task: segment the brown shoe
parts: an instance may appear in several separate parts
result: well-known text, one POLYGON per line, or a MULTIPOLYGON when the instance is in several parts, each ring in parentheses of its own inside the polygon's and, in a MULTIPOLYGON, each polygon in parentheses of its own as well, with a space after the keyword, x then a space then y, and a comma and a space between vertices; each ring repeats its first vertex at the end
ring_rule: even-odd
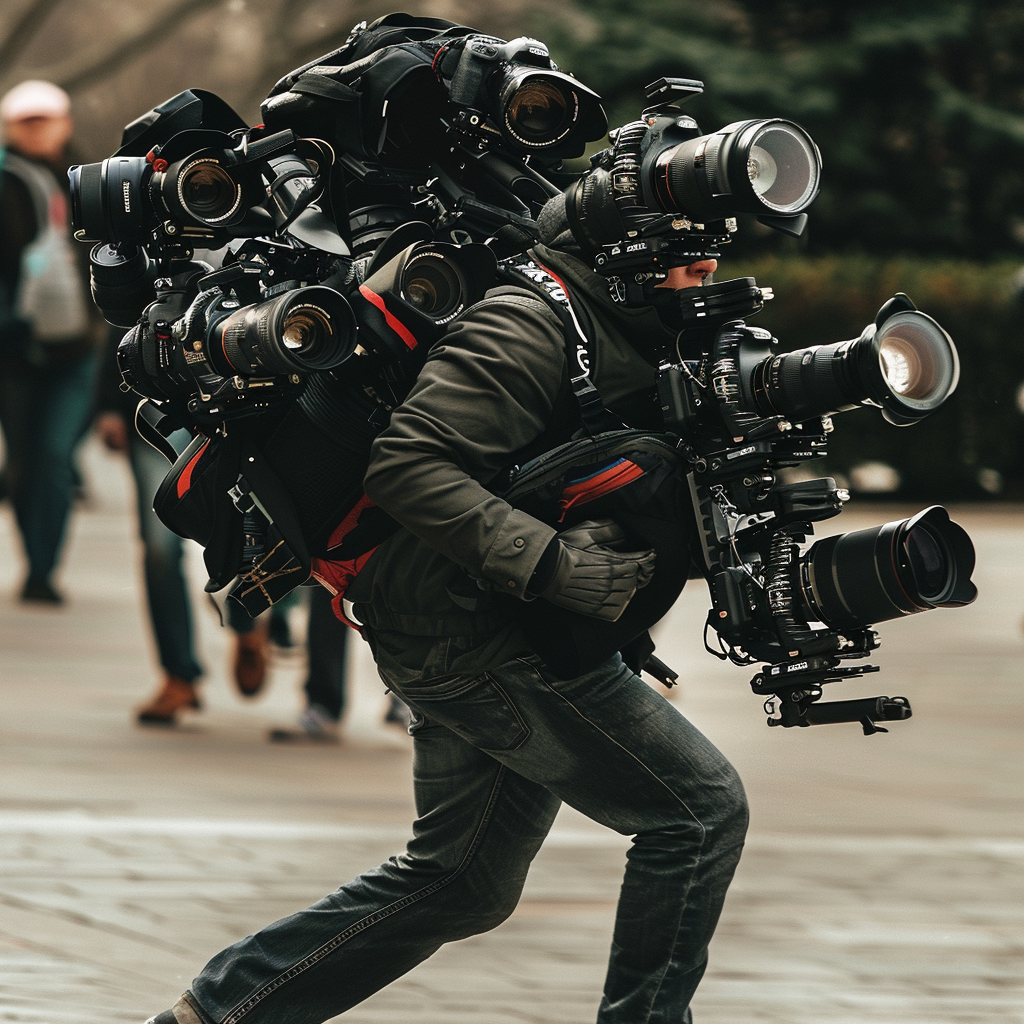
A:
POLYGON ((261 691, 266 681, 269 657, 269 641, 266 623, 258 623, 256 629, 249 633, 236 634, 236 641, 233 668, 233 675, 240 694, 245 697, 253 697, 261 691))
POLYGON ((137 710, 137 720, 139 724, 150 725, 173 726, 177 724, 176 716, 179 711, 189 709, 200 710, 201 704, 194 684, 175 676, 167 675, 161 687, 150 701, 137 710))

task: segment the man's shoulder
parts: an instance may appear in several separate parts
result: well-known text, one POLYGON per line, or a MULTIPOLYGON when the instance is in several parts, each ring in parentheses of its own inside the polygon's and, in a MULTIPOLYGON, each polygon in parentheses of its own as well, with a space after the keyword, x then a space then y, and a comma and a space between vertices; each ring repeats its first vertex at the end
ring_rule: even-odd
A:
POLYGON ((523 313, 530 315, 539 315, 551 323, 556 329, 560 329, 561 321, 548 301, 522 287, 514 285, 501 285, 488 291, 464 316, 471 316, 474 311, 488 308, 507 312, 513 316, 523 313))

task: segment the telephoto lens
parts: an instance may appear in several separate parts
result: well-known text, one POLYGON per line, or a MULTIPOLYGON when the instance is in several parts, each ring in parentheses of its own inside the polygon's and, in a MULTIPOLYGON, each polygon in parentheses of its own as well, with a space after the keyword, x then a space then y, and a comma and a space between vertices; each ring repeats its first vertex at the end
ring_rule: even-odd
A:
POLYGON ((713 220, 745 213, 794 218, 807 209, 818 193, 821 173, 821 157, 812 139, 797 123, 780 119, 737 121, 713 133, 663 148, 652 146, 644 158, 642 178, 648 205, 670 212, 682 212, 695 221, 713 220))
POLYGON ((882 307, 874 324, 868 326, 858 339, 812 347, 763 359, 746 379, 756 408, 763 416, 780 415, 798 421, 868 405, 878 406, 886 420, 901 427, 918 421, 940 407, 955 390, 959 377, 959 359, 951 338, 934 319, 917 311, 906 296, 901 294, 882 307))
POLYGON ((351 307, 341 293, 323 285, 293 289, 259 303, 240 308, 232 308, 226 299, 215 300, 207 315, 207 342, 210 359, 220 372, 228 376, 251 376, 302 373, 330 369, 341 364, 354 352, 356 344, 356 323, 351 307))
POLYGON ((968 535, 941 506, 933 506, 912 517, 876 527, 820 539, 797 562, 798 588, 812 617, 835 629, 854 629, 939 607, 959 607, 973 602, 978 592, 970 578, 975 564, 975 551, 968 535))

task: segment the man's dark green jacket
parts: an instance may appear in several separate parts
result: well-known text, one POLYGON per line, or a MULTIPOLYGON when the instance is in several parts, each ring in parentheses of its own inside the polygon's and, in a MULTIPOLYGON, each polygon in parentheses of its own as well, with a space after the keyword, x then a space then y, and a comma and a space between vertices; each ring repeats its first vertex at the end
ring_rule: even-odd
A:
MULTIPOLYGON (((503 288, 491 293, 464 315, 432 350, 412 390, 374 445, 364 487, 370 498, 406 528, 382 544, 347 591, 357 618, 376 631, 407 636, 411 650, 422 645, 410 638, 461 637, 473 668, 481 670, 530 649, 515 620, 516 601, 495 597, 495 593, 521 600, 539 559, 556 531, 510 505, 489 490, 515 465, 566 441, 580 425, 579 411, 568 382, 565 334, 558 316, 546 301, 515 289, 503 288), (494 584, 491 593, 474 587, 473 578, 494 584)), ((624 308, 611 301, 605 281, 575 257, 539 246, 530 255, 566 283, 573 302, 585 304, 595 334, 590 375, 606 406, 630 426, 660 429, 660 415, 653 397, 655 367, 642 353, 671 340, 652 308, 624 308)))

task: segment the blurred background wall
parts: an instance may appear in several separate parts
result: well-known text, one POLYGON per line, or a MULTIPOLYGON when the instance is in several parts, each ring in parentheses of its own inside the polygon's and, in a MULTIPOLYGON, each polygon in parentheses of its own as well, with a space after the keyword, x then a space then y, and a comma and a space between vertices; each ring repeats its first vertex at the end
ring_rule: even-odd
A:
POLYGON ((6 0, 0 11, 0 92, 27 77, 55 80, 74 97, 77 159, 99 160, 117 148, 122 125, 183 88, 201 87, 219 94, 252 123, 259 123, 259 102, 281 74, 342 44, 353 24, 396 9, 458 21, 506 38, 531 33, 546 41, 559 64, 603 95, 612 125, 635 118, 644 105, 644 85, 663 75, 701 79, 707 90, 687 107, 705 132, 747 117, 783 116, 808 128, 823 153, 824 183, 805 236, 795 241, 744 222, 718 277, 754 275, 778 296, 758 319, 790 348, 854 337, 895 290, 903 290, 947 328, 960 349, 963 376, 956 396, 924 426, 898 430, 865 409, 838 417, 827 468, 862 493, 930 500, 1024 500, 1024 109, 1024 5, 1018 0, 861 0, 856 6, 821 0, 540 0, 410 0, 404 4, 327 0, 6 0))

